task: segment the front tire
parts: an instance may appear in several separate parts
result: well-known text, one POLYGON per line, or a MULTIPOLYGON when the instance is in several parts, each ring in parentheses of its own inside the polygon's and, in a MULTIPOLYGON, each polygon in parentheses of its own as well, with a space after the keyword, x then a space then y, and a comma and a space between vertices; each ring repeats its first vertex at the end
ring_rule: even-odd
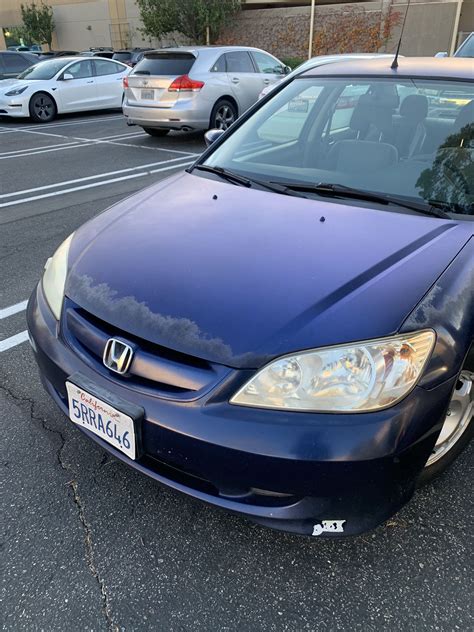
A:
POLYGON ((418 480, 418 485, 422 486, 429 483, 447 469, 467 446, 474 434, 474 373, 464 369, 460 374, 453 392, 444 423, 439 436, 431 454, 418 480))
POLYGON ((169 129, 163 128, 153 128, 143 127, 144 131, 148 134, 154 137, 163 137, 167 135, 170 131, 169 129))
POLYGON ((48 93, 40 92, 33 95, 30 100, 29 109, 30 116, 33 121, 39 123, 47 123, 55 119, 57 115, 57 108, 54 99, 48 93))
POLYGON ((210 119, 210 129, 215 129, 226 130, 237 119, 238 115, 236 106, 231 101, 223 99, 216 103, 212 111, 210 119))

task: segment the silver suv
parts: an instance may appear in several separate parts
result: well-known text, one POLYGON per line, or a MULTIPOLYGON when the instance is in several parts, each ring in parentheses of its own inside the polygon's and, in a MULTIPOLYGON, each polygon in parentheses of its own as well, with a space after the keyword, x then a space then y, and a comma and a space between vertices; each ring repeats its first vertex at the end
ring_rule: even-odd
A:
POLYGON ((263 88, 281 79, 290 69, 272 55, 259 49, 246 47, 181 47, 147 52, 128 77, 124 79, 125 95, 123 105, 123 112, 129 125, 138 125, 153 136, 165 136, 171 129, 187 131, 213 128, 226 129, 241 114, 256 102, 263 88))

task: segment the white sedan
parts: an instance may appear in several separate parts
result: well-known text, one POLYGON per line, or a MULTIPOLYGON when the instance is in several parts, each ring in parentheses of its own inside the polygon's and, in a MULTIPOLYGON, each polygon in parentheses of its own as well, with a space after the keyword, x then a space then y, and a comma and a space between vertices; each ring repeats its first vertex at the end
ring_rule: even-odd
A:
POLYGON ((0 116, 29 117, 36 122, 48 122, 54 119, 57 114, 102 109, 121 108, 123 97, 123 78, 132 70, 126 65, 117 61, 96 57, 61 57, 40 62, 28 68, 15 79, 0 80, 0 116))

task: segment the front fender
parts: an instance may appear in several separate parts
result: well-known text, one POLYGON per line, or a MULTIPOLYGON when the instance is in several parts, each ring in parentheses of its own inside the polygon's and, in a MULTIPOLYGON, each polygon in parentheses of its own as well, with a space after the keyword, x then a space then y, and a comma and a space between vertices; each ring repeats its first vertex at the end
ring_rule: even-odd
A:
POLYGON ((451 378, 460 371, 473 343, 474 335, 474 238, 472 236, 402 325, 401 331, 404 332, 433 327, 437 334, 437 341, 431 358, 418 385, 430 389, 451 378))

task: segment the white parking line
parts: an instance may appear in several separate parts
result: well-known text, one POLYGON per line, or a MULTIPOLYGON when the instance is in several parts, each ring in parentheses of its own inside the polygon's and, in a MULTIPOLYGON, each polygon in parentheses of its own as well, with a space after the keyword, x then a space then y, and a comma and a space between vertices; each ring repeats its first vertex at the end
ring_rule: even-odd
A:
POLYGON ((0 353, 5 351, 22 343, 28 340, 28 333, 25 329, 25 331, 19 333, 4 340, 0 341, 0 353))
POLYGON ((52 197, 59 196, 78 191, 101 186, 121 181, 142 177, 156 173, 174 169, 179 169, 192 164, 193 161, 188 161, 186 162, 173 165, 140 173, 132 174, 117 178, 109 179, 102 181, 52 192, 3 203, 0 204, 0 208, 17 205, 52 197))
MULTIPOLYGON (((138 137, 149 136, 145 133, 139 133, 135 132, 131 132, 102 137, 96 139, 86 138, 79 138, 64 136, 60 136, 63 138, 68 139, 72 142, 36 147, 32 147, 8 151, 4 152, 0 152, 0 157, 5 156, 9 156, 15 154, 24 154, 28 152, 33 152, 48 150, 58 147, 60 148, 64 148, 74 144, 76 145, 80 142, 89 142, 89 144, 99 141, 114 139, 126 139, 138 137)), ((40 134, 49 136, 51 134, 44 133, 40 134)))
POLYGON ((150 145, 137 145, 118 142, 120 140, 128 140, 136 138, 148 137, 147 133, 129 133, 122 135, 112 136, 109 140, 108 137, 94 139, 79 137, 72 137, 62 136, 41 132, 34 132, 30 131, 29 133, 58 137, 71 140, 69 143, 59 144, 50 146, 19 150, 15 152, 6 152, 0 155, 0 160, 12 159, 20 157, 24 157, 72 149, 78 149, 95 145, 106 144, 135 148, 143 148, 151 150, 184 155, 189 155, 189 152, 150 145))
MULTIPOLYGON (((188 158, 195 158, 200 154, 189 154, 181 157, 160 161, 123 169, 93 175, 75 179, 63 181, 19 191, 4 194, 0 194, 0 199, 18 196, 59 187, 66 185, 75 184, 101 178, 106 178, 111 176, 143 170, 144 169, 148 171, 150 167, 155 167, 170 163, 179 162, 188 158)), ((182 165, 176 165, 177 167, 182 165)))
POLYGON ((8 317, 25 310, 27 305, 27 300, 21 302, 3 309, 0 309, 0 320, 8 317))
MULTIPOLYGON (((42 124, 42 127, 47 128, 52 128, 87 124, 89 123, 102 122, 106 121, 124 119, 123 115, 115 115, 111 116, 104 116, 92 117, 89 119, 81 119, 76 121, 42 124)), ((4 126, 0 128, 0 134, 5 133, 26 131, 35 129, 39 126, 35 125, 30 125, 32 126, 20 127, 8 128, 4 126)))
POLYGON ((81 148, 81 147, 93 145, 95 143, 88 143, 88 144, 77 142, 72 143, 65 143, 64 145, 53 148, 38 148, 38 150, 23 153, 19 153, 12 155, 0 155, 0 160, 4 160, 17 158, 31 156, 60 151, 71 149, 81 148))
POLYGON ((24 154, 30 152, 38 151, 44 149, 50 149, 59 147, 62 148, 72 145, 76 145, 80 142, 76 141, 72 141, 72 142, 53 145, 49 145, 45 147, 29 147, 29 148, 13 150, 4 152, 0 152, 0 157, 16 157, 24 154))

